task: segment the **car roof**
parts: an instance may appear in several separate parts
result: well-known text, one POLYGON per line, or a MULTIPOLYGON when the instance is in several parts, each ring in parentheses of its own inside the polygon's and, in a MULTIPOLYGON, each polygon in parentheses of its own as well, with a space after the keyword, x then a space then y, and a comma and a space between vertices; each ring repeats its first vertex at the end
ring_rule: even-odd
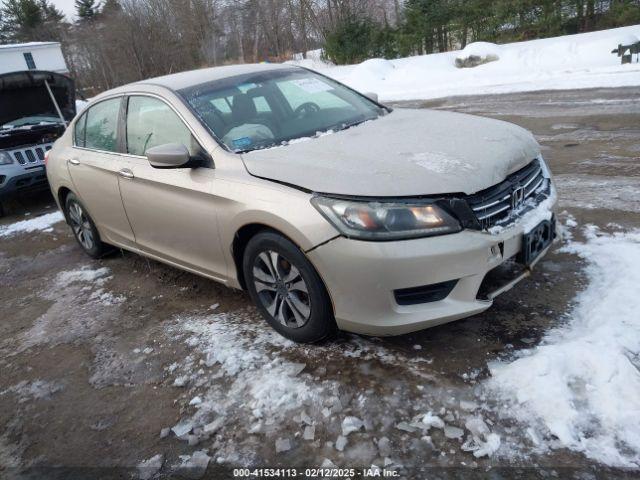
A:
POLYGON ((191 87, 199 84, 245 74, 256 73, 267 71, 290 69, 296 67, 292 65, 280 64, 268 64, 250 64, 232 65, 187 71, 149 79, 140 81, 130 85, 141 85, 145 84, 158 85, 174 90, 178 90, 191 87))

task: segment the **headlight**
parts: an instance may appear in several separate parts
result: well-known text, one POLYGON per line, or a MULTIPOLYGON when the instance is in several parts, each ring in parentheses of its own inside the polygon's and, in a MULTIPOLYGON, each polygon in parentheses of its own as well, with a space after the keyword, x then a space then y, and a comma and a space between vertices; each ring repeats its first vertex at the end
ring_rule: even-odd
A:
POLYGON ((316 196, 311 199, 312 204, 346 237, 368 240, 389 240, 413 238, 454 233, 461 230, 460 224, 457 220, 442 209, 430 201, 418 202, 368 202, 337 199, 320 196, 316 196))
POLYGON ((0 152, 0 165, 9 165, 14 163, 13 159, 11 157, 8 153, 4 152, 0 152))

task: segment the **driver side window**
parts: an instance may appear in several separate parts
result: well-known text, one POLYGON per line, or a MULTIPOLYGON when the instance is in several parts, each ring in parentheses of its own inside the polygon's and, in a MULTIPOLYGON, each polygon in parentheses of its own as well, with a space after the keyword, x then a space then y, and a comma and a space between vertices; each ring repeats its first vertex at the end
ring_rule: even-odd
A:
POLYGON ((133 155, 144 156, 148 149, 155 146, 171 143, 181 144, 186 146, 193 157, 202 150, 188 128, 176 113, 164 102, 156 98, 143 96, 131 96, 128 101, 126 127, 126 136, 127 152, 133 155))

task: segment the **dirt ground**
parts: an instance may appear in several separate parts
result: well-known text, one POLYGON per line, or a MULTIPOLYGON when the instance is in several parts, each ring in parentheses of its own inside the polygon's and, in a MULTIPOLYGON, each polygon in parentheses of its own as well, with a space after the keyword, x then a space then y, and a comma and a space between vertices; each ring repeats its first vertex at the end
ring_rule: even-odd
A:
MULTIPOLYGON (((555 250, 541 262, 534 275, 497 299, 493 307, 481 315, 410 335, 381 339, 344 335, 329 344, 303 347, 279 340, 256 314, 246 294, 124 251, 94 262, 80 251, 64 222, 49 231, 0 237, 0 478, 134 478, 138 476, 231 478, 233 467, 317 467, 334 464, 340 467, 384 466, 402 478, 550 478, 633 478, 634 472, 608 469, 576 453, 561 449, 533 454, 517 425, 503 419, 487 404, 484 415, 510 448, 509 454, 478 458, 461 449, 461 439, 451 438, 436 428, 427 436, 397 425, 427 411, 438 412, 450 425, 462 427, 465 411, 474 410, 480 382, 488 375, 487 363, 535 345, 550 328, 562 323, 585 279, 577 256, 555 250), (350 436, 342 452, 335 447, 345 416, 362 418, 364 426, 350 436), (193 461, 206 453, 210 458, 205 474, 193 461), (190 425, 184 435, 163 431, 180 423, 190 425), (135 467, 158 454, 158 465, 140 470, 135 467)), ((395 105, 447 109, 477 114, 514 122, 535 132, 556 179, 560 197, 559 221, 574 217, 579 226, 592 223, 606 229, 615 224, 628 228, 640 227, 640 89, 618 89, 465 97, 395 105)), ((45 194, 11 203, 1 226, 55 210, 51 197, 45 194)))

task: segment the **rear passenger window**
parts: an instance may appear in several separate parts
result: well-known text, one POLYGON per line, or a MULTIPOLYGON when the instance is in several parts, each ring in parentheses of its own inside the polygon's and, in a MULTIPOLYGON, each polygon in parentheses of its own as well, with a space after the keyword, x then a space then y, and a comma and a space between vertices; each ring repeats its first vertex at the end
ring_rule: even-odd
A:
POLYGON ((172 143, 182 144, 188 148, 192 156, 197 155, 201 150, 190 131, 172 108, 162 101, 151 97, 131 96, 128 103, 126 127, 127 151, 133 155, 144 156, 147 150, 152 147, 172 143))
POLYGON ((85 147, 85 132, 86 118, 87 116, 85 112, 77 122, 76 121, 74 133, 75 145, 81 147, 85 147))
POLYGON ((117 127, 121 98, 114 99, 103 101, 90 108, 86 113, 85 138, 85 147, 87 148, 105 151, 117 151, 117 127))

